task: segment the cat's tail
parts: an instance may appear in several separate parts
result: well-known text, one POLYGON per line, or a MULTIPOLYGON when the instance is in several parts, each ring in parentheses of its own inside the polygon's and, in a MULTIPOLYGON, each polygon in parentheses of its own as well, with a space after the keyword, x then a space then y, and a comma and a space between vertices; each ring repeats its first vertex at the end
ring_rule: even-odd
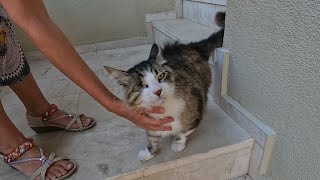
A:
POLYGON ((226 13, 224 12, 218 12, 215 17, 215 21, 218 26, 222 28, 226 27, 225 26, 225 17, 226 13))
POLYGON ((212 56, 213 53, 216 48, 221 47, 222 47, 224 34, 225 22, 225 12, 218 12, 216 15, 215 19, 216 23, 221 29, 218 31, 214 33, 209 37, 200 41, 195 43, 191 43, 190 45, 191 45, 201 54, 199 55, 203 56, 207 61, 211 55, 212 56))

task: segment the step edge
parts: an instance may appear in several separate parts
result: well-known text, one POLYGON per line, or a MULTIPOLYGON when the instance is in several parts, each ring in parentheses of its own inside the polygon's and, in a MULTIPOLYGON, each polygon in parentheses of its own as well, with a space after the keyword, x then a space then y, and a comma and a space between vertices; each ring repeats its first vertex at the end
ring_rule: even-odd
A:
POLYGON ((145 21, 146 23, 150 23, 156 21, 168 20, 173 19, 177 19, 177 13, 174 11, 167 11, 167 12, 151 13, 149 13, 145 14, 145 21))
POLYGON ((120 178, 125 180, 126 179, 136 179, 153 174, 154 174, 166 171, 183 166, 201 161, 207 159, 217 157, 221 155, 230 153, 238 151, 245 149, 249 149, 251 151, 254 145, 254 139, 252 138, 247 140, 246 140, 236 143, 229 145, 224 146, 207 151, 209 152, 201 153, 193 154, 193 155, 174 160, 163 163, 158 164, 143 168, 133 171, 107 178, 107 180, 117 180, 120 178), (152 168, 152 172, 146 172, 151 170, 152 168))
POLYGON ((201 3, 210 4, 217 5, 226 6, 227 5, 227 1, 221 2, 222 1, 211 0, 211 2, 210 2, 203 0, 184 0, 187 1, 191 1, 201 3))

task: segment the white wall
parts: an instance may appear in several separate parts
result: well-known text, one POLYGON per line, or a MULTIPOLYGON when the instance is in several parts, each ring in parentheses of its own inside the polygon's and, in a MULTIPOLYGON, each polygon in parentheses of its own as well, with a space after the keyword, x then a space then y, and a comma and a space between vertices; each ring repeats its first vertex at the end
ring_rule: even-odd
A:
POLYGON ((315 180, 320 179, 320 56, 320 1, 311 1, 293 0, 289 1, 247 0, 229 0, 226 24, 225 47, 231 51, 232 57, 228 93, 250 112, 275 130, 277 134, 277 140, 272 159, 271 171, 267 177, 276 180, 315 180))
MULTIPOLYGON (((175 10, 175 0, 80 0, 45 0, 45 3, 50 15, 52 18, 66 34, 73 44, 78 45, 89 44, 97 42, 102 42, 130 38, 140 36, 145 36, 144 13, 150 13, 175 10)), ((18 35, 25 51, 35 50, 32 45, 22 33, 18 30, 18 35)))

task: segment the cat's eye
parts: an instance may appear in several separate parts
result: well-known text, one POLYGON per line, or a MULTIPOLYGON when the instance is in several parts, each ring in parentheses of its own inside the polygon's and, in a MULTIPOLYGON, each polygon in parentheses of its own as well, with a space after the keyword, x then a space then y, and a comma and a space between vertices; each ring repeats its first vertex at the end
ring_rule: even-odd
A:
POLYGON ((147 88, 150 87, 146 84, 142 84, 143 88, 147 88))
POLYGON ((158 77, 158 81, 160 81, 164 79, 166 75, 166 72, 163 72, 165 73, 160 73, 162 74, 158 75, 157 79, 158 77))

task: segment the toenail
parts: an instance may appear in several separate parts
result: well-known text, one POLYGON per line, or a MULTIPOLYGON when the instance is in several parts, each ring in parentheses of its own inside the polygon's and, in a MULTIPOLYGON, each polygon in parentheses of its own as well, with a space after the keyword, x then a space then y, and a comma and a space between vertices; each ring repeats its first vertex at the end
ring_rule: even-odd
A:
POLYGON ((73 166, 74 165, 70 163, 68 164, 67 165, 67 169, 70 170, 73 166))

